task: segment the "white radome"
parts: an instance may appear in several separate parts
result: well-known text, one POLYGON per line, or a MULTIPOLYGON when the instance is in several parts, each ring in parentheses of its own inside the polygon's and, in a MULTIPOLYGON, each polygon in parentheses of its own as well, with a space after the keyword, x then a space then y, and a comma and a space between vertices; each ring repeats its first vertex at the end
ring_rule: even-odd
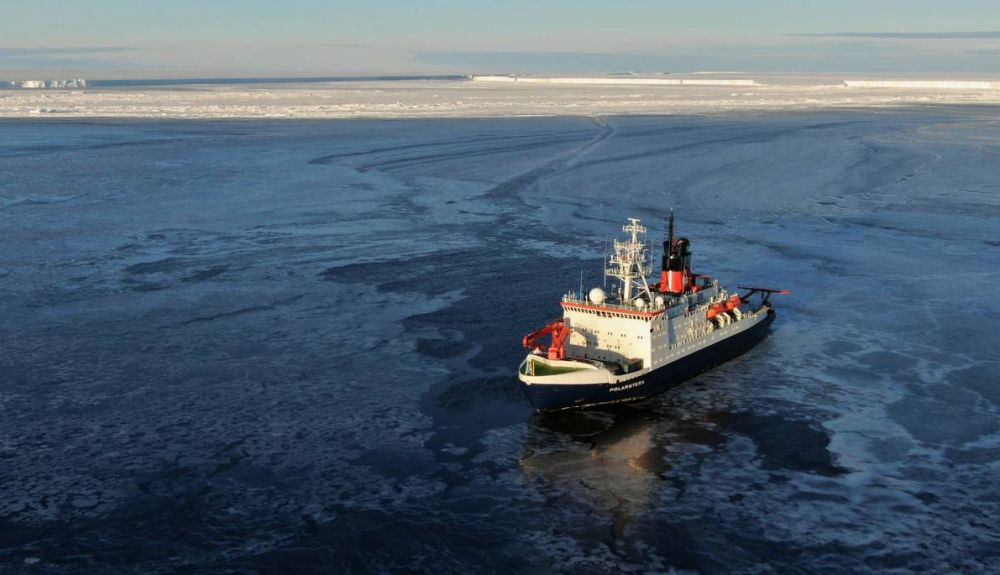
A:
POLYGON ((598 287, 593 287, 590 291, 588 295, 589 300, 593 303, 597 305, 601 305, 606 299, 606 295, 603 289, 598 287))

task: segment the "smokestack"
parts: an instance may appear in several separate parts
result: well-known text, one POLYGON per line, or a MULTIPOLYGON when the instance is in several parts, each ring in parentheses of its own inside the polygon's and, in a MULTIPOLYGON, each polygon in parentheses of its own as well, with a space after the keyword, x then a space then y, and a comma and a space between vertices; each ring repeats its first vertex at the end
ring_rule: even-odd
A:
POLYGON ((670 268, 670 257, 673 251, 674 221, 674 212, 672 207, 670 210, 668 230, 668 239, 663 242, 663 254, 661 264, 661 274, 660 291, 666 293, 668 290, 669 284, 668 271, 670 268))
POLYGON ((672 207, 670 210, 669 223, 668 240, 670 244, 672 251, 674 232, 674 211, 672 207))

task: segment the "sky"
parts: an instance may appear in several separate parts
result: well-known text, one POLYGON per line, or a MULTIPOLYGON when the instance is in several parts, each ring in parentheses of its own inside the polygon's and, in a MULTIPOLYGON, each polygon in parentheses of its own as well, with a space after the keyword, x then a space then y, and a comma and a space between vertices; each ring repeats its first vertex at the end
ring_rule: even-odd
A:
POLYGON ((235 75, 368 75, 372 74, 693 72, 706 71, 1000 75, 1000 3, 995 0, 840 0, 836 1, 744 0, 630 0, 626 1, 564 0, 266 0, 0 0, 0 74, 71 72, 93 78, 235 75))

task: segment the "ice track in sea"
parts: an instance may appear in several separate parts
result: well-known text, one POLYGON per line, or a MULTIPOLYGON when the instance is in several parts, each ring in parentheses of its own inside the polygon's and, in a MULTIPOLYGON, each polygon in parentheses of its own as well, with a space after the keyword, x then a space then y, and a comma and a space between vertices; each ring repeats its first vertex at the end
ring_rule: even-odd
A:
POLYGON ((310 121, 2 121, 0 127, 0 521, 0 572, 20 573, 637 572, 766 573, 992 572, 1000 570, 1000 362, 1000 125, 995 108, 941 108, 647 117, 310 121), (559 313, 558 298, 565 290, 600 282, 600 251, 625 217, 639 217, 656 229, 670 206, 693 245, 695 267, 731 285, 774 285, 795 291, 780 301, 772 335, 755 350, 650 402, 606 410, 538 417, 522 398, 515 379, 522 334, 559 313))

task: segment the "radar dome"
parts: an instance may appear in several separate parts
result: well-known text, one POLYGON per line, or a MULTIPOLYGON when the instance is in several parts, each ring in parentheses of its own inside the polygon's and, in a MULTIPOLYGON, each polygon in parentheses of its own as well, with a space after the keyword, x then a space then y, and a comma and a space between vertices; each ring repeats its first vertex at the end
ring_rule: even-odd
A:
POLYGON ((589 300, 593 303, 599 305, 605 301, 606 297, 604 290, 598 287, 596 287, 591 289, 588 295, 589 300))
POLYGON ((646 306, 646 300, 642 298, 638 298, 634 300, 634 304, 636 308, 641 309, 645 308, 646 306))
POLYGON ((664 305, 665 301, 662 295, 657 295, 655 299, 655 304, 657 308, 665 306, 664 305))

